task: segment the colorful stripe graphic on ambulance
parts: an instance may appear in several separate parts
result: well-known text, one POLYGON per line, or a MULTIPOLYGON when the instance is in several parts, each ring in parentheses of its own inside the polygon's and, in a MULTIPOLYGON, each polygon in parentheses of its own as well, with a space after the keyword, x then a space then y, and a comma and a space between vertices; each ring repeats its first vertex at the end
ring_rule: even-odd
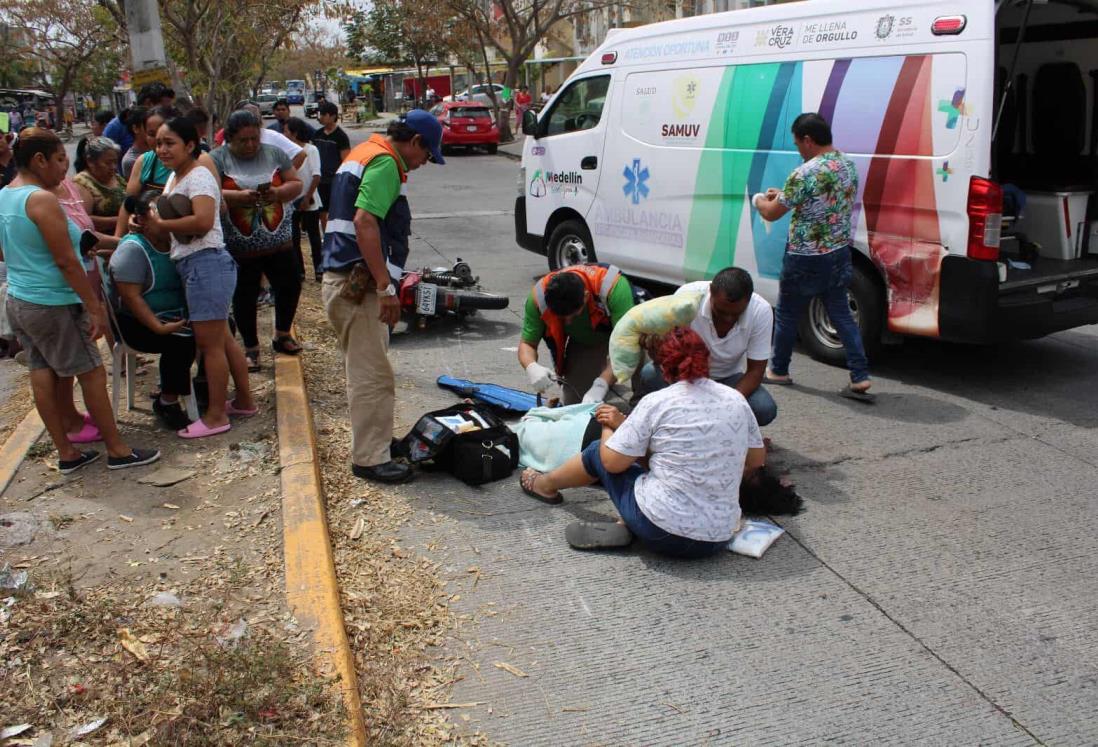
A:
MULTIPOLYGON (((768 225, 748 204, 751 194, 782 185, 800 162, 790 131, 793 120, 804 111, 819 111, 832 123, 835 145, 853 159, 859 172, 859 197, 852 223, 857 244, 868 248, 872 260, 888 279, 889 327, 898 332, 937 335, 938 278, 943 250, 938 206, 942 193, 954 194, 956 184, 937 184, 935 171, 957 146, 960 137, 955 121, 948 127, 948 113, 938 114, 936 97, 946 90, 964 95, 965 65, 962 55, 919 55, 745 65, 724 69, 704 145, 708 154, 697 174, 682 271, 687 280, 709 277, 735 261, 736 252, 752 251, 759 276, 771 279, 779 277, 790 218, 768 225), (941 67, 943 80, 934 80, 934 70, 941 67), (742 245, 749 234, 752 246, 742 245)), ((963 189, 956 194, 963 211, 963 189)))

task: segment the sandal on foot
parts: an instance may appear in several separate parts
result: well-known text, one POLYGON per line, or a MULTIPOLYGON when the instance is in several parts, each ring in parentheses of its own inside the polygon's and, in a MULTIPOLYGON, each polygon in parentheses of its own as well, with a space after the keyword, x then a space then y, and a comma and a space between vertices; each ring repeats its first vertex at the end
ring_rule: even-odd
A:
POLYGON ((563 497, 559 491, 554 496, 545 496, 537 492, 533 487, 537 476, 543 474, 532 469, 526 469, 520 475, 520 486, 527 495, 538 500, 551 505, 556 505, 563 502, 563 497))
POLYGON ((845 398, 862 402, 868 404, 873 404, 876 400, 876 395, 866 390, 856 390, 851 385, 847 385, 844 389, 840 390, 839 395, 845 398))
POLYGON ((565 532, 567 541, 573 549, 584 550, 625 547, 631 544, 633 536, 626 526, 615 522, 593 522, 579 521, 568 525, 565 532))
POLYGON ((245 417, 243 418, 251 417, 257 414, 259 410, 258 406, 248 409, 239 408, 235 406, 235 399, 226 403, 226 414, 232 416, 245 417))
POLYGON ((100 452, 93 450, 82 451, 79 458, 71 460, 59 460, 59 472, 64 475, 70 474, 90 463, 95 462, 100 456, 100 452))
POLYGON ((772 386, 791 386, 795 383, 792 378, 773 378, 768 374, 764 374, 762 383, 772 386))
POLYGON ((99 429, 93 424, 88 424, 86 421, 82 428, 78 431, 66 434, 70 442, 76 444, 90 443, 102 440, 102 435, 99 429))
POLYGON ((253 349, 246 349, 244 353, 248 364, 247 369, 249 373, 256 373, 262 370, 259 361, 259 351, 258 347, 253 349))
POLYGON ((281 335, 272 340, 272 349, 276 352, 295 356, 301 353, 304 349, 294 338, 289 335, 281 335))
POLYGON ((208 437, 218 435, 227 432, 231 429, 231 423, 226 423, 225 425, 211 428, 207 425, 200 418, 192 423, 186 428, 177 431, 178 436, 185 439, 195 439, 208 437))

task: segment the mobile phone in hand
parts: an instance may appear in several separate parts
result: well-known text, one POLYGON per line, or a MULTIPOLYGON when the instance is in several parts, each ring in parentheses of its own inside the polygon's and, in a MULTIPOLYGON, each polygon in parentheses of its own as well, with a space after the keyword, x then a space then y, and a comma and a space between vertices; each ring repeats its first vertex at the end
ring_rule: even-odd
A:
POLYGON ((79 245, 79 250, 82 255, 86 255, 90 253, 98 243, 99 240, 95 233, 89 230, 84 230, 81 235, 79 245))
POLYGON ((257 185, 256 191, 260 193, 265 193, 271 191, 272 185, 270 181, 268 181, 257 185))

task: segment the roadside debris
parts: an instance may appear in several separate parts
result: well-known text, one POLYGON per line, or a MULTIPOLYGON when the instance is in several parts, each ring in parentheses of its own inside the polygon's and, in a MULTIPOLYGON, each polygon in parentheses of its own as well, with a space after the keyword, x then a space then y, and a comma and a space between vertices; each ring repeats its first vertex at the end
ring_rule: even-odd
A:
POLYGON ((155 471, 138 479, 138 483, 150 485, 156 487, 168 487, 179 483, 192 477, 197 473, 194 470, 171 467, 162 467, 155 471))

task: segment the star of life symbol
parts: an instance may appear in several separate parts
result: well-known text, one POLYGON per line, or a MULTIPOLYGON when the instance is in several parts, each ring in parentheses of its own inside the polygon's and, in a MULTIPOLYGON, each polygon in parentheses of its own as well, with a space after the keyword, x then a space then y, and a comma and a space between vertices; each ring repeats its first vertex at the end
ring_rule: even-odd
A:
POLYGON ((641 159, 635 158, 631 165, 624 168, 623 175, 626 179, 623 189, 625 196, 630 199, 633 205, 639 205, 642 199, 648 198, 650 190, 646 183, 650 176, 649 168, 641 166, 641 159))

